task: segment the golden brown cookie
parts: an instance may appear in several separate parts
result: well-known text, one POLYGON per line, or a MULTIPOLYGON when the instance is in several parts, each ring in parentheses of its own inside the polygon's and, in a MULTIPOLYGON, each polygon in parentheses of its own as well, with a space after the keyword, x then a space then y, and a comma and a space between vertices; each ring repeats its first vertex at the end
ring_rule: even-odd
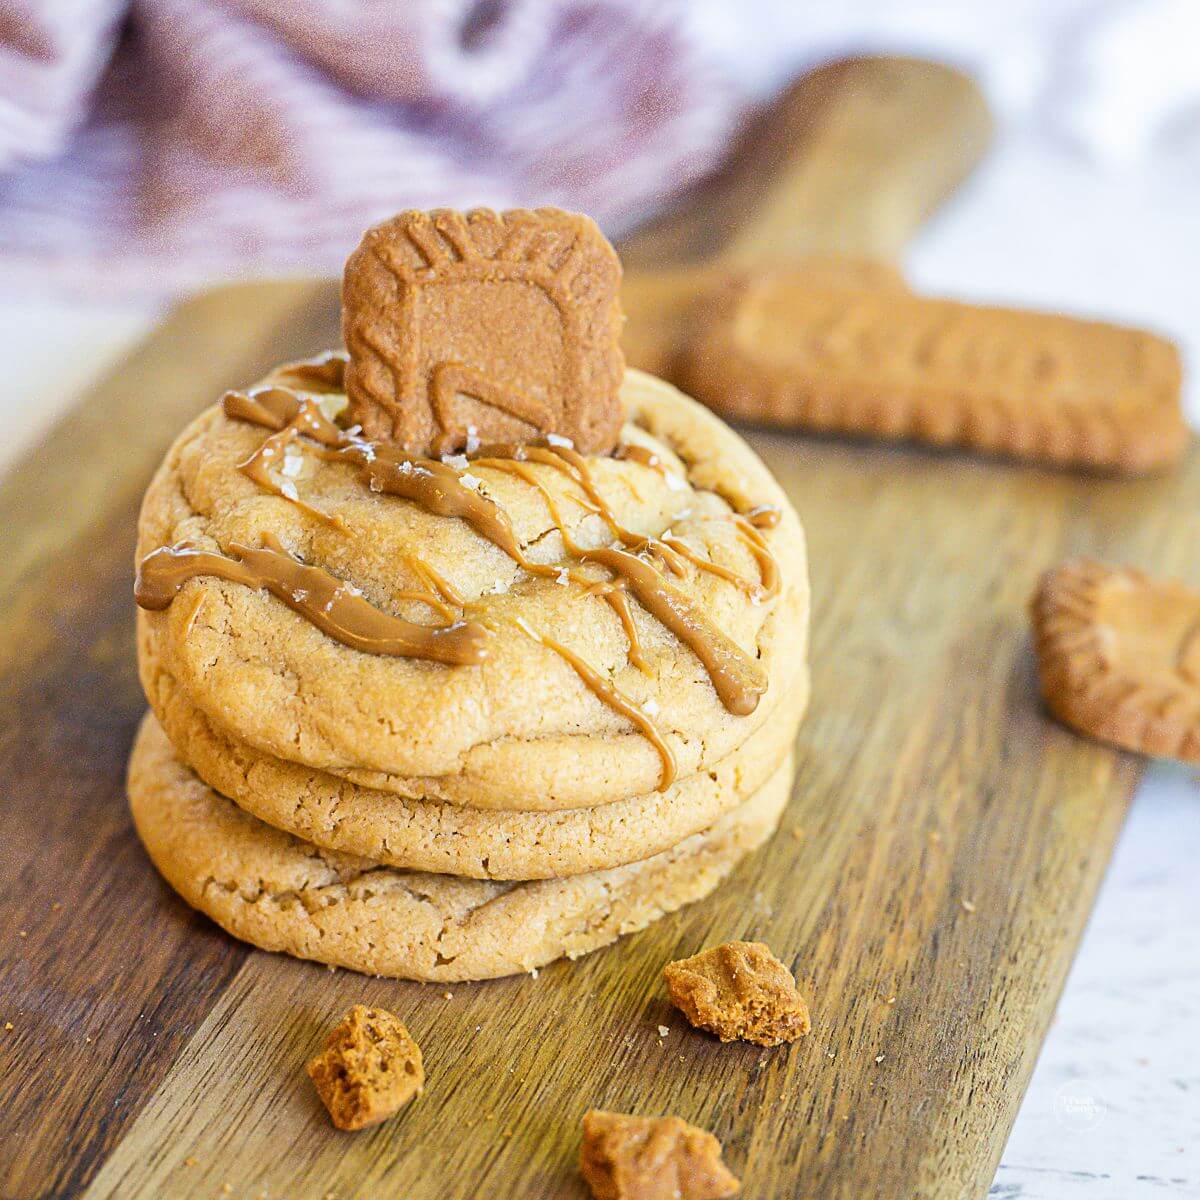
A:
POLYGON ((1154 579, 1134 569, 1113 567, 1081 558, 1064 564, 1044 575, 1031 609, 1043 694, 1052 713, 1079 732, 1136 752, 1200 763, 1200 594, 1178 582, 1154 579))
POLYGON ((741 1183, 723 1164, 721 1144, 713 1135, 675 1117, 652 1118, 592 1110, 584 1115, 579 1169, 595 1200, 721 1200, 739 1193, 741 1183))
POLYGON ((384 867, 354 856, 322 850, 259 821, 207 786, 179 759, 152 715, 146 716, 129 759, 129 803, 141 842, 164 878, 188 902, 237 937, 263 948, 376 975, 443 982, 491 978, 533 970, 561 957, 578 958, 709 894, 745 856, 773 834, 791 789, 793 765, 789 757, 755 795, 699 833, 642 862, 563 878, 508 884, 384 867))
POLYGON ((521 442, 550 433, 569 438, 582 453, 606 453, 615 446, 622 422, 619 390, 624 366, 620 350, 619 259, 596 225, 588 217, 551 208, 533 210, 407 211, 370 229, 346 265, 343 286, 343 333, 350 360, 344 377, 353 417, 373 439, 395 442, 411 453, 453 453, 474 442, 521 442))
MULTIPOLYGON (((146 494, 139 524, 138 564, 161 547, 184 545, 228 557, 270 538, 357 604, 430 630, 464 622, 487 627, 485 660, 464 666, 362 651, 296 610, 298 605, 324 607, 291 560, 294 588, 289 594, 203 573, 184 582, 165 607, 139 611, 139 654, 146 695, 154 698, 158 673, 166 672, 215 727, 267 754, 380 791, 477 807, 526 811, 572 809, 649 794, 665 782, 665 755, 648 734, 658 731, 681 779, 717 764, 763 725, 806 657, 808 595, 803 532, 788 500, 754 452, 712 414, 661 382, 631 370, 625 382, 627 457, 584 457, 586 478, 617 524, 637 538, 670 539, 677 568, 650 575, 686 601, 695 630, 714 629, 765 687, 749 716, 732 712, 717 691, 708 665, 628 590, 606 597, 608 569, 581 557, 617 541, 574 465, 501 459, 440 464, 439 488, 485 501, 505 517, 526 567, 464 519, 407 497, 375 491, 351 462, 297 437, 268 462, 271 491, 241 468, 278 433, 212 408, 180 435, 146 494), (641 724, 596 694, 597 681, 639 706, 641 724), (764 504, 778 519, 761 530, 747 517, 764 504)), ((341 394, 321 395, 334 408, 341 394)))
POLYGON ((393 1115, 422 1091, 424 1076, 421 1051, 402 1022, 391 1012, 356 1004, 329 1034, 322 1051, 307 1064, 307 1071, 336 1128, 351 1131, 377 1124, 393 1115))
POLYGON ((725 1042, 740 1039, 768 1047, 792 1041, 809 1032, 811 1025, 807 1006, 798 992, 793 976, 763 943, 729 942, 706 950, 690 958, 668 964, 663 973, 671 1000, 694 1026, 710 1031, 725 1042))
POLYGON ((680 384, 725 417, 845 434, 914 440, 1072 466, 1139 473, 1167 467, 1180 458, 1190 437, 1180 404, 1181 369, 1177 349, 1169 342, 1145 331, 1067 317, 901 295, 895 290, 816 285, 801 275, 777 272, 729 284, 705 308, 680 373, 680 384))
MULTIPOLYGON (((626 365, 672 381, 678 377, 681 358, 688 346, 697 313, 711 296, 743 277, 744 272, 734 267, 705 265, 625 274, 621 288, 621 301, 626 320, 622 341, 626 365)), ((787 271, 801 277, 808 285, 874 288, 907 292, 908 287, 898 267, 885 260, 838 254, 812 254, 788 266, 787 271)))
POLYGON ((784 694, 768 720, 746 742, 707 771, 695 773, 665 791, 585 808, 546 812, 484 810, 368 788, 264 754, 225 735, 198 711, 164 672, 149 690, 155 712, 181 758, 211 787, 263 821, 324 849, 357 855, 389 866, 482 879, 528 879, 561 877, 617 866, 664 851, 744 802, 772 776, 791 750, 808 697, 807 667, 784 694))

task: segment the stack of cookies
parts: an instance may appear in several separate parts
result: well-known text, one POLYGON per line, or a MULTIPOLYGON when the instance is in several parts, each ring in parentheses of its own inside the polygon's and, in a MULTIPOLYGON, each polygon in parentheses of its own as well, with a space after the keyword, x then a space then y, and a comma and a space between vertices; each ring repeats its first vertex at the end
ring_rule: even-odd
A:
POLYGON ((541 209, 536 212, 406 213, 370 231, 346 268, 343 327, 348 352, 285 366, 202 414, 173 445, 144 499, 138 542, 139 668, 150 707, 130 759, 129 794, 138 831, 158 869, 187 901, 254 945, 371 973, 444 982, 505 975, 587 952, 705 895, 774 829, 792 786, 791 747, 807 701, 807 584, 803 532, 787 500, 762 463, 720 420, 666 384, 623 367, 617 347, 619 266, 610 247, 586 218, 541 209))

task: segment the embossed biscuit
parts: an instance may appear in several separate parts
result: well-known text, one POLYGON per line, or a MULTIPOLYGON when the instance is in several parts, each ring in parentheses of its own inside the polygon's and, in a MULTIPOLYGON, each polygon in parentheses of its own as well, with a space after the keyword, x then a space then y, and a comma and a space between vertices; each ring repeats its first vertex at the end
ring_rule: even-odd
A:
POLYGON ((837 433, 914 440, 1072 466, 1140 473, 1168 466, 1181 457, 1189 432, 1180 406, 1181 365, 1174 345, 1150 333, 1095 321, 901 295, 897 291, 815 285, 801 276, 780 272, 728 284, 705 307, 681 367, 681 384, 723 416, 837 433))
POLYGON ((382 867, 359 857, 323 851, 252 817, 204 784, 178 757, 152 715, 144 719, 131 754, 128 777, 129 802, 138 834, 157 869, 182 898, 235 936, 260 947, 376 975, 445 982, 489 978, 528 971, 563 956, 577 958, 709 894, 739 862, 773 833, 791 790, 794 766, 790 757, 752 797, 702 831, 641 862, 561 879, 503 883, 382 867))
POLYGON ((349 355, 345 383, 353 417, 372 438, 396 442, 409 453, 440 454, 460 450, 476 437, 483 442, 520 442, 551 433, 570 438, 582 453, 606 453, 615 445, 623 418, 618 393, 624 368, 620 350, 619 259, 594 223, 582 215, 544 207, 536 210, 407 211, 369 230, 346 264, 343 285, 343 336, 349 355))
POLYGON ((1042 688, 1048 706, 1055 716, 1078 731, 1136 752, 1200 763, 1200 594, 1178 582, 1154 579, 1134 569, 1109 566, 1083 558, 1065 563, 1044 576, 1031 607, 1042 688))

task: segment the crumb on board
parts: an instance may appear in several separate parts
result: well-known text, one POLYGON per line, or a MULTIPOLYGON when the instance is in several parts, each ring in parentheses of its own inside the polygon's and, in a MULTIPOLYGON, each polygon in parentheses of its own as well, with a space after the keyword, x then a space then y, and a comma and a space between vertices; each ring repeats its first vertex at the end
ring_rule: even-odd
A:
POLYGON ((660 1024, 657 1028, 660 1038, 665 1038, 670 1033, 669 1027, 660 1024))
POLYGON ((693 1025, 713 1033, 723 1041, 746 1040, 766 1047, 794 1041, 809 1032, 811 1024, 808 1008, 797 989, 792 974, 764 943, 731 941, 711 948, 689 958, 668 964, 663 973, 671 1001, 693 1025))
POLYGON ((307 1071, 336 1128, 355 1131, 389 1118, 422 1091, 424 1076, 421 1051, 399 1018, 385 1010, 355 1005, 331 1032, 321 1053, 309 1062, 307 1071))
POLYGON ((972 914, 976 912, 976 905, 970 899, 962 898, 960 902, 962 907, 968 914, 972 914))

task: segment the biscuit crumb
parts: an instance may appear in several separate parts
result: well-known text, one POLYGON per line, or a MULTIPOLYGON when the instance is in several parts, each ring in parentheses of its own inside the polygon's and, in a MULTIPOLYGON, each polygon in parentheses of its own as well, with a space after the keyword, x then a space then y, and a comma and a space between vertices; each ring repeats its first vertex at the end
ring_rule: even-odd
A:
POLYGON ((442 993, 442 998, 446 1000, 451 1000, 453 997, 453 993, 448 990, 442 993))
POLYGON ((767 1047, 793 1041, 809 1032, 811 1023, 807 1006, 797 990, 792 975, 764 943, 731 942, 707 949, 696 956, 668 964, 663 973, 671 1000, 694 1026, 708 1030, 725 1042, 740 1039, 767 1047))
POLYGON ((27 930, 21 929, 19 932, 19 937, 23 938, 27 938, 28 934, 27 930))
POLYGON ((595 1200, 718 1200, 738 1194, 741 1182, 723 1165, 721 1143, 711 1134, 676 1117, 650 1118, 593 1110, 584 1115, 580 1170, 595 1200))
POLYGON ((665 1038, 670 1033, 669 1027, 662 1025, 657 1026, 659 1036, 665 1038))
POLYGON ((233 1188, 231 1184, 225 1181, 222 1186, 222 1192, 227 1195, 232 1194, 233 1188))
POLYGON ((308 1062, 307 1071, 335 1126, 344 1130, 356 1130, 384 1121, 422 1091, 424 1077, 421 1052, 400 1019, 385 1010, 355 1005, 331 1032, 321 1053, 308 1062))
POLYGON ((6 1021, 4 1025, 5 1031, 11 1031, 15 1028, 11 1021, 6 1021))
POLYGON ((964 898, 960 902, 962 907, 968 914, 972 914, 976 912, 976 906, 971 900, 964 898))

